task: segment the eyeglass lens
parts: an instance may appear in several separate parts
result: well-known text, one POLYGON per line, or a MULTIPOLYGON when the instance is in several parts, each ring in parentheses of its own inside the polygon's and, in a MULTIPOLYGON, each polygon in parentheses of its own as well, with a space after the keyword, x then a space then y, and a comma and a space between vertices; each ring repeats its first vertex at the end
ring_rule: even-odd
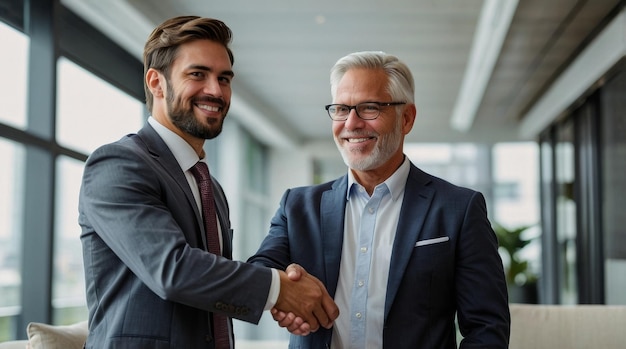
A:
POLYGON ((347 117, 351 110, 351 109, 355 108, 358 116, 364 119, 374 119, 379 115, 380 111, 380 106, 375 103, 362 103, 352 107, 345 105, 333 105, 329 106, 328 111, 332 118, 343 118, 347 117))

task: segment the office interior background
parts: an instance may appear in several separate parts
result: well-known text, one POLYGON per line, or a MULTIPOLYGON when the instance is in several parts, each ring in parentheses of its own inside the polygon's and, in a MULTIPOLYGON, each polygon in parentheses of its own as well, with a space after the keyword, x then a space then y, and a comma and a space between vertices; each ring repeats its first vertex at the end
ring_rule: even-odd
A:
MULTIPOLYGON (((405 144, 406 155, 420 168, 460 185, 471 187, 486 194, 491 221, 511 230, 524 227, 522 236, 528 243, 518 255, 528 268, 510 287, 532 286, 536 297, 511 300, 553 304, 626 304, 626 216, 621 202, 626 194, 626 13, 623 0, 477 0, 303 1, 97 0, 0 0, 0 313, 0 341, 24 337, 28 321, 67 324, 87 319, 81 249, 77 219, 77 199, 84 160, 98 146, 140 129, 148 116, 144 103, 141 51, 149 32, 165 18, 188 13, 219 18, 233 29, 235 58, 232 107, 221 136, 205 144, 211 168, 227 192, 235 234, 235 259, 244 260, 258 248, 285 188, 333 180, 347 171, 332 140, 331 123, 322 106, 330 102, 329 69, 339 57, 354 51, 380 50, 400 56, 414 72, 418 118, 405 144)), ((266 315, 258 326, 235 321, 237 338, 251 340, 284 340, 287 334, 266 315)), ((503 252, 505 266, 512 264, 503 252)))

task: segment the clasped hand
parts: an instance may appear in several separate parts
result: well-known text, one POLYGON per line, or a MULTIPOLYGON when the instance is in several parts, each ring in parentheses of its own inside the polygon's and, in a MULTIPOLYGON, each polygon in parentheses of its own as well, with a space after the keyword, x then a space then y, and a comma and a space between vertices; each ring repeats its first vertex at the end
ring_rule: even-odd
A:
POLYGON ((334 321, 339 315, 339 309, 330 296, 322 282, 313 276, 307 273, 306 270, 297 264, 292 264, 287 267, 286 272, 280 272, 281 284, 280 294, 275 306, 271 311, 272 316, 278 323, 280 327, 283 327, 293 334, 298 335, 307 335, 318 330, 320 325, 326 328, 331 328, 334 321))

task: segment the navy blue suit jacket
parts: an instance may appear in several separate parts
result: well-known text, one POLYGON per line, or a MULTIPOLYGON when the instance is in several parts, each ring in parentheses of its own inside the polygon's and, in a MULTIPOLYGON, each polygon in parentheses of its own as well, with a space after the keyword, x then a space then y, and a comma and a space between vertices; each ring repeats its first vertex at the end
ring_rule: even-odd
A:
MULTIPOLYGON (((479 192, 456 186, 422 171, 411 164, 390 263, 388 285, 380 291, 386 293, 384 315, 383 348, 456 348, 455 317, 457 313, 461 333, 464 337, 460 348, 508 348, 510 318, 503 266, 497 250, 497 240, 488 220, 484 197, 479 192)), ((339 275, 346 203, 347 175, 333 182, 318 185, 287 190, 271 223, 270 230, 257 252, 248 262, 284 269, 289 263, 298 263, 325 284, 331 296, 335 294, 339 275)), ((305 337, 291 336, 290 348, 328 348, 333 330, 322 329, 305 337)))

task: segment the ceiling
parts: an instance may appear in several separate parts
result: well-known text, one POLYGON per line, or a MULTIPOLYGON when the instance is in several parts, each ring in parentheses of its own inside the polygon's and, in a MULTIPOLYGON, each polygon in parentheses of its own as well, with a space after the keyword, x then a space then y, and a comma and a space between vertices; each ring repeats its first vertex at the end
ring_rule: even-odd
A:
POLYGON ((518 140, 519 123, 534 102, 619 4, 619 0, 422 0, 239 0, 219 1, 197 0, 62 0, 63 4, 84 18, 140 59, 144 43, 151 30, 165 19, 176 15, 191 14, 221 19, 233 30, 235 62, 231 114, 252 125, 253 132, 264 141, 284 145, 312 145, 333 144, 330 130, 331 122, 322 106, 331 102, 328 72, 337 59, 351 52, 365 50, 381 50, 397 56, 411 68, 415 79, 418 117, 407 142, 492 142, 518 140))

